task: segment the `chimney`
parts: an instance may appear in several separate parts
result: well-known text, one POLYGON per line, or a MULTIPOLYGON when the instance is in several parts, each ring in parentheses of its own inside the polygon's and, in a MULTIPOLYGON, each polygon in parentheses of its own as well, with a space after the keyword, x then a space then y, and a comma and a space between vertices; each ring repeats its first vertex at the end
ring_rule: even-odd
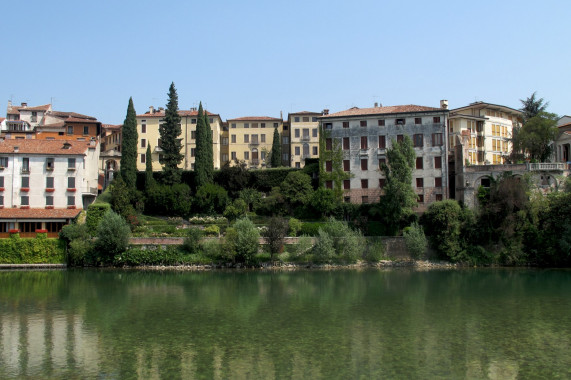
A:
POLYGON ((7 106, 8 109, 12 108, 12 102, 10 99, 8 102, 8 108, 7 106))
POLYGON ((448 100, 440 100, 440 108, 444 109, 448 109, 448 100))
POLYGON ((374 108, 378 108, 378 104, 376 101, 374 104, 374 108))
POLYGON ((284 120, 283 119, 283 111, 280 111, 280 119, 284 120))
POLYGON ((21 105, 23 107, 27 107, 27 103, 26 102, 22 102, 21 105))
POLYGON ((197 107, 191 107, 190 111, 191 109, 191 112, 193 112, 197 111, 197 107))
POLYGON ((329 113, 329 109, 323 109, 322 114, 323 115, 328 115, 329 113))
POLYGON ((159 107, 158 111, 160 112, 164 111, 164 108, 163 107, 159 107))
POLYGON ((154 106, 149 106, 149 112, 150 114, 154 114, 155 113, 154 106))

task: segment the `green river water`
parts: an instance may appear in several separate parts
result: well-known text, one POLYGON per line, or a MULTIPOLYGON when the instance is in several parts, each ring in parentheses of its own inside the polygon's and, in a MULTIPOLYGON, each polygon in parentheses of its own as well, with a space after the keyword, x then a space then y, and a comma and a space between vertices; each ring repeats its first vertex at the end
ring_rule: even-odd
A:
POLYGON ((53 379, 91 378, 96 379, 272 379, 276 378, 293 379, 460 379, 571 378, 571 270, 521 269, 472 269, 417 271, 406 269, 358 270, 271 272, 256 271, 162 272, 110 270, 0 271, 0 378, 53 379))

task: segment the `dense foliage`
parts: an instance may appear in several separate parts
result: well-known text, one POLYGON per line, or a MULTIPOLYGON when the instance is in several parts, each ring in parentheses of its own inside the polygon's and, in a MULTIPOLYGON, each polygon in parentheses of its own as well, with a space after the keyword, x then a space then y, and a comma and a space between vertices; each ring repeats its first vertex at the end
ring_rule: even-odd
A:
POLYGON ((120 170, 121 176, 130 190, 135 190, 136 186, 137 160, 137 149, 138 139, 136 118, 136 114, 133 103, 132 96, 129 100, 127 112, 125 120, 121 130, 121 151, 120 170))
POLYGON ((181 171, 178 166, 184 157, 181 152, 182 148, 182 141, 180 137, 181 133, 181 118, 178 112, 178 96, 173 82, 171 83, 168 95, 168 102, 166 107, 164 123, 160 124, 159 129, 161 140, 162 158, 161 163, 163 166, 163 183, 169 185, 180 183, 181 171))
POLYGON ((211 135, 207 112, 203 111, 202 103, 200 101, 196 127, 196 136, 195 163, 194 170, 196 173, 195 181, 196 187, 200 187, 204 185, 212 183, 213 179, 213 159, 211 135))
POLYGON ((10 238, 0 239, 0 264, 60 264, 65 263, 65 242, 58 239, 50 239, 46 238, 45 234, 40 234, 35 238, 20 238, 18 234, 12 234, 10 238))
POLYGON ((281 149, 281 142, 280 135, 278 131, 277 126, 274 130, 272 146, 271 154, 270 159, 270 165, 272 168, 276 168, 282 166, 281 149))

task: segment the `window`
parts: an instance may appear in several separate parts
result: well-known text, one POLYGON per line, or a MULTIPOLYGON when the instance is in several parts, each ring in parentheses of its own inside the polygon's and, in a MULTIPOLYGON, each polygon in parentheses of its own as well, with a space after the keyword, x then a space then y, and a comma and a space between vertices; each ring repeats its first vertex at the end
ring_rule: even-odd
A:
POLYGON ((318 148, 317 146, 313 146, 312 149, 312 154, 314 155, 318 155, 318 148))
POLYGON ((294 137, 299 138, 300 136, 300 131, 297 127, 294 131, 294 137))
POLYGON ((146 154, 140 154, 140 163, 146 163, 146 154))
POLYGON ((141 148, 145 148, 146 146, 146 139, 141 139, 141 148))
POLYGON ((404 138, 405 137, 401 134, 399 135, 397 135, 397 143, 402 142, 403 142, 404 138))
POLYGON ((84 126, 83 129, 83 135, 89 135, 89 128, 88 126, 84 126))
POLYGON ((29 158, 24 157, 22 160, 22 172, 25 173, 29 173, 30 169, 29 164, 29 158))
POLYGON ((368 196, 362 196, 361 199, 362 204, 366 204, 370 201, 368 201, 368 196))
POLYGON ((386 183, 386 179, 385 178, 381 178, 380 180, 379 178, 379 188, 382 189, 384 188, 386 183))
POLYGON ((304 128, 302 133, 303 139, 308 140, 309 138, 309 129, 305 128, 304 128))
POLYGON ((384 119, 382 120, 378 120, 378 126, 385 126, 385 121, 384 119))
POLYGON ((440 156, 436 156, 438 157, 434 157, 434 168, 437 169, 441 169, 442 167, 442 157, 440 156))
POLYGON ((231 128, 236 128, 236 123, 231 123, 231 128))
POLYGON ((301 147, 297 146, 295 148, 295 155, 298 156, 300 155, 300 148, 301 147))
POLYGON ((25 176, 27 177, 21 177, 21 188, 27 188, 31 187, 29 185, 29 177, 25 176))
POLYGON ((343 186, 344 190, 349 190, 350 188, 350 180, 344 180, 343 182, 343 186))
POLYGON ((191 157, 195 157, 195 148, 191 148, 191 157))
POLYGON ((265 123, 261 123, 260 127, 263 128, 267 127, 266 126, 266 124, 265 123))
POLYGON ((361 179, 361 188, 364 189, 368 188, 368 179, 361 179))
POLYGON ((283 136, 282 139, 282 144, 285 145, 289 144, 289 137, 287 136, 283 136))
POLYGON ((222 140, 222 144, 223 146, 227 146, 229 144, 229 140, 228 137, 223 137, 222 140))
POLYGON ((332 161, 329 160, 325 162, 326 166, 326 172, 332 172, 332 161))
POLYGON ((21 206, 29 206, 29 196, 21 196, 21 206))
POLYGON ((443 144, 443 134, 441 133, 433 133, 432 136, 432 145, 435 146, 442 146, 443 144))
POLYGON ((309 122, 309 117, 303 117, 302 120, 304 122, 309 122))
POLYGON ((422 124, 422 118, 415 118, 415 124, 417 125, 422 124))
POLYGON ((379 158, 379 169, 382 170, 383 164, 386 164, 386 159, 384 158, 379 158))
POLYGON ((361 159, 361 170, 368 170, 368 159, 361 159))
POLYGON ((0 188, 4 188, 4 176, 0 176, 0 188))
POLYGON ((54 168, 54 158, 46 158, 46 169, 49 170, 53 170, 54 168))
POLYGON ((191 124, 197 124, 197 120, 198 119, 195 118, 191 119, 191 124))
POLYGON ((350 161, 348 160, 343 160, 343 168, 345 172, 349 172, 350 170, 350 161))
POLYGON ((328 189, 332 189, 333 187, 333 181, 329 180, 325 182, 325 187, 328 189))
POLYGON ((379 148, 382 149, 386 149, 386 136, 379 136, 379 148))
POLYGON ((273 127, 276 128, 278 128, 278 123, 273 123, 273 127))
POLYGON ((326 149, 327 151, 331 151, 332 149, 332 138, 326 138, 326 149))
POLYGON ((344 198, 344 202, 346 203, 350 203, 351 199, 350 196, 345 196, 344 198))
POLYGON ((244 153, 244 158, 245 160, 249 160, 249 152, 247 151, 245 152, 244 153))
POLYGON ((46 177, 46 188, 54 188, 54 177, 46 177))
POLYGON ((236 135, 234 134, 232 135, 231 136, 231 141, 233 144, 236 143, 236 135))
POLYGON ((73 135, 73 126, 68 126, 67 129, 67 134, 69 135, 73 135))
POLYGON ((435 180, 435 187, 442 187, 442 177, 436 177, 435 180))
POLYGON ((75 204, 75 196, 68 196, 67 199, 67 205, 70 206, 74 206, 75 204))
POLYGON ((236 160, 236 152, 231 152, 231 158, 232 160, 236 160))
POLYGON ((360 122, 360 126, 363 127, 367 127, 367 120, 361 120, 360 122))
POLYGON ((209 123, 212 124, 214 123, 214 119, 213 118, 209 118, 209 123))
POLYGON ((223 163, 228 162, 229 158, 228 154, 224 153, 226 154, 222 154, 222 161, 223 163))
POLYGON ((68 189, 74 189, 75 187, 75 177, 68 177, 68 189))
POLYGON ((441 194, 436 194, 435 196, 435 200, 438 201, 442 201, 443 199, 443 195, 441 194))
POLYGON ((423 158, 421 157, 417 157, 416 160, 416 169, 423 169, 423 158))
POLYGON ((146 133, 146 124, 144 122, 144 120, 141 126, 141 131, 142 133, 146 133))
POLYGON ((191 139, 194 139, 192 140, 196 139, 196 131, 191 131, 191 139))
POLYGON ((263 151, 261 153, 261 160, 265 160, 266 158, 266 153, 267 152, 263 151))
POLYGON ((422 194, 417 194, 417 202, 420 203, 424 203, 424 195, 422 194))
POLYGON ((8 166, 8 157, 0 157, 0 167, 5 168, 9 167, 8 166))
POLYGON ((295 165, 296 168, 301 168, 300 163, 301 162, 296 162, 295 165))
POLYGON ((249 128, 249 123, 244 123, 244 128, 249 128))
POLYGON ((289 161, 289 154, 287 153, 283 153, 282 156, 282 161, 289 161))
POLYGON ((318 136, 318 130, 317 128, 313 128, 312 131, 312 137, 317 138, 318 136))
POLYGON ((53 206, 54 204, 54 197, 52 196, 46 196, 46 206, 53 206))
POLYGON ((294 121, 297 122, 301 121, 300 120, 300 117, 296 117, 298 116, 294 117, 294 121))
POLYGON ((399 118, 395 120, 395 125, 405 125, 405 123, 406 119, 402 118, 399 118))
POLYGON ((258 128, 258 123, 252 123, 252 128, 258 128))
POLYGON ((421 134, 414 134, 413 137, 413 141, 414 147, 422 147, 423 145, 423 135, 421 134))
POLYGON ((312 122, 317 122, 317 117, 312 117, 312 122))
POLYGON ((249 134, 245 134, 244 137, 244 143, 249 143, 249 134))
POLYGON ((419 188, 423 188, 424 186, 423 178, 416 178, 416 187, 419 188))
POLYGON ((433 123, 440 123, 440 117, 433 117, 433 123))
POLYGON ((361 139, 361 149, 368 149, 368 145, 367 136, 362 136, 361 139))
POLYGON ((260 137, 262 143, 265 143, 266 141, 266 136, 265 134, 261 134, 260 137))
POLYGON ((343 150, 349 150, 350 148, 350 142, 349 137, 343 137, 342 143, 343 145, 343 150))
POLYGON ((76 170, 75 169, 76 163, 76 159, 74 158, 68 158, 68 169, 76 170))
POLYGON ((324 127, 326 130, 331 130, 332 128, 332 123, 326 123, 325 122, 324 127))

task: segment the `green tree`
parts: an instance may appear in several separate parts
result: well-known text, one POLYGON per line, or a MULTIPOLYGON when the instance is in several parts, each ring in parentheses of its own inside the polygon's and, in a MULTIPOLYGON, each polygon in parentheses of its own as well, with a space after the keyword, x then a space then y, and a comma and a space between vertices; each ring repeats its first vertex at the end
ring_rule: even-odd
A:
POLYGON ((102 262, 112 262, 115 255, 122 253, 127 250, 130 233, 130 229, 128 224, 121 216, 110 210, 104 216, 97 229, 97 239, 95 244, 99 257, 102 262))
POLYGON ((201 103, 200 102, 198 113, 196 129, 196 138, 195 161, 194 172, 195 170, 195 182, 197 187, 199 187, 212 182, 213 167, 212 166, 212 146, 210 142, 211 135, 210 126, 207 127, 208 117, 204 111, 201 103))
POLYGON ((300 171, 295 171, 288 174, 285 179, 280 185, 280 191, 285 199, 289 204, 291 208, 308 204, 311 198, 313 191, 311 184, 311 179, 308 175, 303 173, 300 171))
POLYGON ((214 163, 213 142, 214 144, 213 137, 213 133, 210 124, 208 112, 204 109, 204 116, 205 132, 207 137, 205 161, 205 167, 206 177, 209 183, 213 183, 214 171, 214 163))
POLYGON ((351 177, 350 173, 344 171, 343 166, 343 153, 340 141, 331 137, 331 132, 323 129, 320 123, 319 128, 319 186, 324 188, 328 181, 332 181, 333 190, 337 201, 341 203, 343 194, 343 181, 351 177), (331 149, 327 149, 327 139, 331 139, 331 149), (331 171, 327 171, 327 165, 331 165, 331 171))
POLYGON ((233 201, 232 203, 227 205, 222 215, 230 221, 236 220, 240 217, 245 215, 247 211, 247 204, 243 199, 239 198, 233 201))
POLYGON ((247 264, 253 264, 254 258, 258 251, 259 243, 259 238, 260 236, 258 231, 250 219, 246 218, 237 220, 233 227, 236 231, 236 240, 235 244, 236 254, 236 259, 241 262, 245 262, 247 264))
POLYGON ((179 136, 181 135, 181 119, 178 110, 178 96, 173 82, 171 83, 168 95, 168 101, 165 113, 165 122, 159 126, 159 130, 161 138, 162 159, 161 163, 163 166, 163 184, 172 185, 180 182, 181 174, 181 170, 178 166, 184 157, 181 151, 182 147, 182 142, 179 136))
POLYGON ((113 180, 110 191, 111 195, 111 207, 113 211, 120 215, 127 220, 131 216, 135 214, 135 211, 132 205, 132 197, 134 193, 131 189, 128 188, 122 177, 123 176, 119 176, 113 180))
POLYGON ((271 260, 274 260, 276 254, 280 253, 283 250, 285 238, 289 229, 288 220, 283 218, 276 217, 272 217, 269 221, 266 229, 263 234, 266 239, 270 252, 271 256, 271 260))
POLYGON ((260 192, 255 189, 251 188, 245 188, 239 192, 239 198, 244 200, 248 207, 248 211, 252 211, 260 202, 261 200, 261 196, 260 192))
POLYGON ((195 197, 197 211, 204 214, 219 214, 223 213, 227 205, 229 198, 227 192, 223 187, 213 184, 208 183, 198 188, 195 197))
POLYGON ((121 175, 127 187, 131 190, 136 190, 137 155, 137 148, 138 138, 136 120, 136 113, 134 107, 132 98, 130 98, 128 105, 127 114, 122 129, 120 171, 121 175))
POLYGON ((544 162, 548 161, 552 154, 553 148, 551 142, 555 139, 557 132, 557 116, 549 113, 541 113, 526 120, 522 128, 518 131, 517 136, 516 143, 527 155, 531 160, 535 161, 544 162))
POLYGON ((520 99, 523 107, 519 109, 524 113, 524 120, 526 121, 543 113, 546 112, 547 107, 549 104, 549 102, 545 102, 543 98, 536 98, 536 91, 532 95, 524 100, 520 99))
POLYGON ((416 222, 415 222, 408 227, 403 230, 403 235, 407 249, 414 258, 421 258, 425 253, 428 243, 422 227, 416 222))
POLYGON ((155 184, 154 177, 153 178, 152 159, 151 147, 149 143, 147 146, 146 157, 145 164, 146 162, 145 177, 145 189, 147 190, 152 186, 155 184))
POLYGON ((399 228, 400 224, 413 214, 413 208, 417 202, 417 196, 412 186, 412 172, 415 165, 415 161, 416 155, 413 146, 412 141, 409 136, 405 136, 401 142, 397 142, 393 139, 391 148, 387 149, 387 163, 382 164, 381 169, 386 177, 385 194, 381 199, 380 205, 386 224, 391 225, 394 233, 399 228))
POLYGON ((280 135, 278 131, 278 130, 277 126, 274 130, 273 140, 271 154, 271 167, 274 168, 282 166, 281 155, 281 146, 280 135))
POLYGON ((333 190, 324 188, 318 188, 312 195, 310 202, 312 207, 317 211, 323 215, 329 215, 335 208, 338 204, 338 201, 333 190))

